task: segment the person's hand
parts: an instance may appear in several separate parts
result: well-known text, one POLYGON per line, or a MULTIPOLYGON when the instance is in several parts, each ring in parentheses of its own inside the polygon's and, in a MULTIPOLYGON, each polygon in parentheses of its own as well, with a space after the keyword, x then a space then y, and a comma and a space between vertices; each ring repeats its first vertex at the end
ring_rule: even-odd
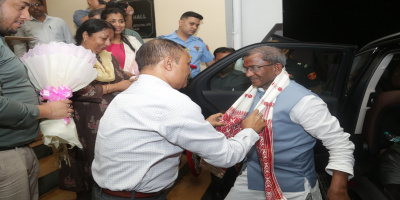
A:
POLYGON ((135 81, 137 80, 133 78, 133 79, 124 80, 117 83, 116 82, 117 87, 117 91, 123 91, 127 89, 134 81, 135 81))
POLYGON ((205 169, 209 171, 219 178, 222 178, 224 175, 226 171, 226 169, 224 168, 216 167, 212 165, 208 164, 210 163, 205 162, 203 158, 201 158, 200 162, 200 166, 205 169))
POLYGON ((222 113, 218 113, 213 115, 212 115, 206 119, 213 127, 223 126, 227 124, 224 122, 220 122, 220 118, 221 119, 223 115, 222 113))
POLYGON ((349 198, 347 191, 347 188, 334 188, 330 187, 328 190, 327 196, 327 200, 350 200, 350 196, 349 198))
POLYGON ((348 196, 347 189, 347 183, 348 175, 347 173, 335 170, 333 170, 333 172, 331 184, 327 194, 327 200, 350 200, 350 197, 348 196))
POLYGON ((59 101, 55 101, 51 102, 43 103, 40 105, 38 105, 40 112, 38 119, 42 118, 53 119, 61 119, 67 117, 72 117, 74 112, 72 105, 71 106, 72 101, 70 100, 63 100, 59 101))
POLYGON ((125 11, 128 16, 132 16, 134 13, 134 11, 133 6, 132 8, 129 4, 128 6, 125 10, 125 11))
POLYGON ((243 129, 247 128, 251 128, 256 132, 258 133, 262 131, 265 127, 265 121, 263 118, 263 116, 261 112, 260 114, 258 109, 255 109, 246 119, 242 121, 242 127, 243 129))

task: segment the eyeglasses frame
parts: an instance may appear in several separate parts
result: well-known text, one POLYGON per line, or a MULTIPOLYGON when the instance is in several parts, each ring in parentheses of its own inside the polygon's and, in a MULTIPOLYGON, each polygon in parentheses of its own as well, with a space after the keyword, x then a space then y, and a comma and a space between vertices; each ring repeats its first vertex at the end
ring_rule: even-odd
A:
POLYGON ((272 63, 274 64, 270 64, 261 66, 253 65, 248 67, 244 67, 243 65, 242 70, 243 73, 247 73, 248 71, 249 70, 254 73, 258 71, 259 69, 263 67, 272 66, 278 63, 272 63))

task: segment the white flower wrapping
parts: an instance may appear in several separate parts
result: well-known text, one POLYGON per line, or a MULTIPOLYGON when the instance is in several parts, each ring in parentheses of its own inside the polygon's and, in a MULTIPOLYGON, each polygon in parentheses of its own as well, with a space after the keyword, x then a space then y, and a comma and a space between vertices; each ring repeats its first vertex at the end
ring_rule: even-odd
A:
MULTIPOLYGON (((69 88, 72 90, 70 93, 77 91, 91 83, 97 76, 97 70, 93 67, 96 62, 96 55, 89 50, 81 46, 77 46, 73 44, 68 44, 61 42, 51 42, 53 43, 39 45, 30 50, 21 57, 21 61, 24 63, 28 70, 28 75, 33 85, 43 93, 49 93, 49 89, 60 93, 60 88, 64 89, 69 88)), ((65 119, 51 120, 47 119, 40 122, 40 129, 43 135, 44 144, 49 146, 54 145, 57 149, 60 144, 68 144, 72 147, 76 146, 82 148, 81 144, 79 141, 75 124, 73 119, 65 119)))

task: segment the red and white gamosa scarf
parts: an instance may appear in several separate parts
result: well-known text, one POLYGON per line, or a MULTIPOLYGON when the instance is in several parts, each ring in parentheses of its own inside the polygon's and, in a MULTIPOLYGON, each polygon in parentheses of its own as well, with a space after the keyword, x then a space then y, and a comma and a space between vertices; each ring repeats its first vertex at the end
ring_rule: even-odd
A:
MULTIPOLYGON (((257 151, 264 177, 265 185, 266 199, 271 200, 287 200, 283 195, 275 176, 274 172, 273 163, 274 159, 273 158, 274 154, 273 149, 273 131, 272 127, 273 107, 277 97, 290 82, 289 75, 283 67, 282 71, 274 80, 260 100, 256 105, 254 109, 258 109, 262 113, 265 120, 266 126, 259 134, 260 138, 256 143, 257 151)), ((257 87, 250 86, 232 106, 227 111, 222 118, 222 121, 227 123, 225 126, 217 127, 217 130, 225 134, 227 138, 233 137, 242 130, 241 123, 246 117, 248 113, 253 111, 249 111, 256 95, 257 87)))

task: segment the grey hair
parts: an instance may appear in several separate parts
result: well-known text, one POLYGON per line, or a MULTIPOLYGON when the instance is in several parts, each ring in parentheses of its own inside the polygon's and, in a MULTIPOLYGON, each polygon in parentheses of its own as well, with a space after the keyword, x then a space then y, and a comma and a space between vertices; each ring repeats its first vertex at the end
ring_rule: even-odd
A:
POLYGON ((250 50, 246 52, 245 53, 243 57, 246 57, 259 53, 261 54, 263 60, 266 61, 270 62, 271 64, 280 63, 284 66, 286 65, 286 57, 284 53, 279 49, 275 47, 269 46, 262 46, 250 50))

